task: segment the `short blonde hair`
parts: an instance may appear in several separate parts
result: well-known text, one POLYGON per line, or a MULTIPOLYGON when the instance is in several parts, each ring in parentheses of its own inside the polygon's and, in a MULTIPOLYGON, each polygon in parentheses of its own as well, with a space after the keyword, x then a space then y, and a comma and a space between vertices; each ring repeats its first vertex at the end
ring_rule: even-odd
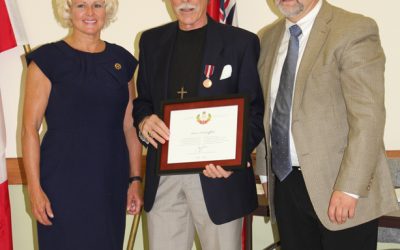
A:
MULTIPOLYGON (((68 28, 72 26, 71 18, 70 15, 70 11, 72 4, 72 0, 55 0, 55 11, 56 17, 58 21, 63 27, 68 28)), ((115 20, 116 12, 117 14, 118 4, 118 0, 104 0, 106 7, 106 18, 104 27, 107 27, 111 22, 115 20)))

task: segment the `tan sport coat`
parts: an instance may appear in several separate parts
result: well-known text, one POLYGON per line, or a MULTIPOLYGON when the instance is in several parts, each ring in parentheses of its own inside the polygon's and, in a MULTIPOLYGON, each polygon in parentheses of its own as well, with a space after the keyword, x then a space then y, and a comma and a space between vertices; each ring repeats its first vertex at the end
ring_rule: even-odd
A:
MULTIPOLYGON (((398 208, 385 154, 383 139, 385 120, 384 93, 384 80, 385 58, 380 42, 378 27, 372 19, 337 8, 324 1, 321 9, 315 21, 297 73, 292 112, 292 132, 297 153, 308 192, 317 215, 324 226, 331 230, 339 230, 361 224, 398 208), (327 213, 331 195, 334 190, 360 195, 356 210, 355 218, 348 220, 345 224, 339 225, 330 222, 327 213)), ((277 54, 285 29, 285 20, 283 19, 265 28, 261 41, 261 53, 258 67, 265 100, 265 109, 264 124, 266 133, 265 140, 257 149, 258 159, 256 173, 268 175, 269 201, 272 217, 274 221, 274 207, 273 198, 275 177, 270 168, 270 94, 271 78, 277 54)))

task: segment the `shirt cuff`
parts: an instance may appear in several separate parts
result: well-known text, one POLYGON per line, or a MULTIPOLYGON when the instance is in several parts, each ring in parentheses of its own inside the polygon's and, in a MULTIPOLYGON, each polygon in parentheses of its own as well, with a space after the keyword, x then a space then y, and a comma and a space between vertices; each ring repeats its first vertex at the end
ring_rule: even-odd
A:
POLYGON ((358 195, 346 192, 343 192, 346 194, 356 199, 359 199, 360 196, 358 195))
POLYGON ((265 175, 259 175, 260 182, 263 184, 263 183, 267 183, 267 176, 265 175))

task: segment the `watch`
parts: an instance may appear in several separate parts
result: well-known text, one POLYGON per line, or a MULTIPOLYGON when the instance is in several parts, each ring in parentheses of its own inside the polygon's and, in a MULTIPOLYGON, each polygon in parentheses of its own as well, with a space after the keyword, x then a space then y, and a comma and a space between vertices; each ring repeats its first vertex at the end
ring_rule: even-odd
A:
POLYGON ((143 182, 142 181, 142 177, 140 176, 131 176, 133 177, 129 177, 129 184, 130 184, 135 181, 143 182))

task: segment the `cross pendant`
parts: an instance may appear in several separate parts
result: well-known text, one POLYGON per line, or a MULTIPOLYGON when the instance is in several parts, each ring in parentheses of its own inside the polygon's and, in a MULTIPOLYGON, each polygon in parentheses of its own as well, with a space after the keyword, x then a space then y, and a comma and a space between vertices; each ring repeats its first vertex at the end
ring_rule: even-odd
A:
POLYGON ((188 93, 189 92, 185 91, 184 87, 181 87, 180 91, 177 92, 178 95, 180 95, 180 99, 183 99, 184 95, 188 93))

